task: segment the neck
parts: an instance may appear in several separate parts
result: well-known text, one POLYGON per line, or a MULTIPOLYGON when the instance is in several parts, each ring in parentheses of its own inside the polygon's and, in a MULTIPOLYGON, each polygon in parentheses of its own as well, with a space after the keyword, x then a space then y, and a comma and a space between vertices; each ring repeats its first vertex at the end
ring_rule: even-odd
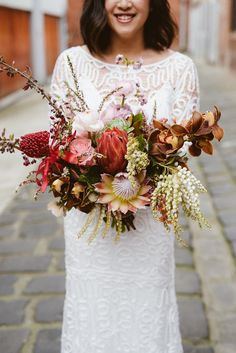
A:
POLYGON ((106 53, 111 56, 115 56, 118 54, 122 54, 127 57, 131 59, 141 55, 145 48, 143 36, 138 34, 135 38, 133 37, 129 39, 125 39, 118 36, 114 34, 112 37, 111 45, 109 50, 110 51, 106 53))

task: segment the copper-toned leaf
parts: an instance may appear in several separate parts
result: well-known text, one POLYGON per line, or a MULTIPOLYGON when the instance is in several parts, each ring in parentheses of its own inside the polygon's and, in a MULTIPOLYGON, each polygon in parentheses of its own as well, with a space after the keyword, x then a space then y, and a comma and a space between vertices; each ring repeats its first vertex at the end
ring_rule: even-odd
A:
POLYGON ((151 146, 150 153, 152 155, 156 155, 160 153, 160 150, 158 149, 158 145, 159 144, 155 143, 151 146))
POLYGON ((160 142, 165 143, 166 139, 168 135, 168 130, 164 130, 162 131, 161 131, 158 137, 160 141, 160 142))
POLYGON ((219 126, 217 124, 213 126, 212 131, 213 134, 215 138, 219 141, 223 138, 224 134, 224 129, 219 126))
POLYGON ((201 149, 199 148, 193 144, 193 146, 192 144, 189 148, 189 152, 192 156, 196 157, 201 155, 201 149))
POLYGON ((194 136, 204 136, 210 134, 212 131, 212 127, 210 127, 208 126, 208 122, 206 122, 208 121, 204 122, 200 128, 194 133, 194 136))
POLYGON ((208 112, 204 114, 203 115, 204 120, 208 121, 209 126, 213 126, 215 123, 215 114, 214 116, 213 112, 208 112))
POLYGON ((153 125, 155 129, 161 130, 165 130, 166 128, 161 122, 156 119, 153 119, 153 125))
POLYGON ((188 133, 186 129, 181 125, 177 124, 175 124, 170 127, 171 132, 177 136, 183 136, 187 134, 188 133))
POLYGON ((216 105, 215 107, 214 105, 215 110, 214 112, 215 118, 216 123, 220 118, 221 116, 221 112, 216 105))
POLYGON ((182 137, 179 137, 171 135, 167 137, 166 140, 167 143, 172 145, 172 149, 178 149, 182 147, 183 143, 184 142, 182 137))
POLYGON ((195 111, 192 116, 192 117, 189 121, 186 126, 186 129, 191 133, 193 133, 197 131, 200 127, 202 125, 203 119, 202 114, 196 111, 195 111))
POLYGON ((166 154, 167 151, 169 146, 166 144, 164 144, 158 143, 156 147, 157 147, 157 148, 162 154, 166 154))
POLYGON ((157 128, 156 130, 153 130, 149 136, 149 140, 150 142, 154 142, 157 141, 157 137, 160 132, 157 128))
POLYGON ((205 140, 207 141, 200 141, 200 143, 199 144, 203 151, 208 154, 213 154, 213 147, 211 143, 212 142, 205 140))

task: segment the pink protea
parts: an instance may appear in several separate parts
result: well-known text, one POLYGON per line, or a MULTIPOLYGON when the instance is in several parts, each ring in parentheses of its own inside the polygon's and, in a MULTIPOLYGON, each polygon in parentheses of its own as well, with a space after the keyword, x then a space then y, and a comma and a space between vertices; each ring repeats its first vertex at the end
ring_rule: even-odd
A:
POLYGON ((22 152, 29 157, 34 158, 41 158, 48 155, 49 153, 49 137, 50 135, 48 131, 39 131, 41 132, 37 132, 28 134, 21 136, 20 140, 19 147, 22 152))
POLYGON ((127 164, 125 157, 127 150, 128 135, 126 131, 115 128, 111 128, 113 129, 108 129, 103 132, 101 136, 97 141, 97 146, 96 151, 103 156, 98 161, 104 172, 114 175, 116 173, 124 171, 127 164))

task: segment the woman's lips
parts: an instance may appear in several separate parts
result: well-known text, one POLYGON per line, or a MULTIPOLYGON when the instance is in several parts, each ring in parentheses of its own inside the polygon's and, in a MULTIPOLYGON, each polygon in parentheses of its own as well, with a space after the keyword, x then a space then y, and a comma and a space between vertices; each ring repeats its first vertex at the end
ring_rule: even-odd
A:
POLYGON ((118 22, 123 23, 127 23, 131 22, 134 17, 135 17, 135 14, 115 14, 114 16, 117 18, 118 22))

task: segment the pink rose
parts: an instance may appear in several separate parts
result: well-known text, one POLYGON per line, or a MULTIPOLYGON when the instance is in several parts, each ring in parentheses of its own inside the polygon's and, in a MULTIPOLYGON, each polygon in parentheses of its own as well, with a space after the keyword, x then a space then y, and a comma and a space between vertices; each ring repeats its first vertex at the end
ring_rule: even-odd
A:
POLYGON ((64 154, 63 159, 70 163, 74 164, 78 164, 80 166, 90 166, 94 165, 94 155, 95 151, 94 149, 91 145, 91 140, 85 137, 78 137, 72 141, 69 146, 68 151, 65 151, 64 154))

